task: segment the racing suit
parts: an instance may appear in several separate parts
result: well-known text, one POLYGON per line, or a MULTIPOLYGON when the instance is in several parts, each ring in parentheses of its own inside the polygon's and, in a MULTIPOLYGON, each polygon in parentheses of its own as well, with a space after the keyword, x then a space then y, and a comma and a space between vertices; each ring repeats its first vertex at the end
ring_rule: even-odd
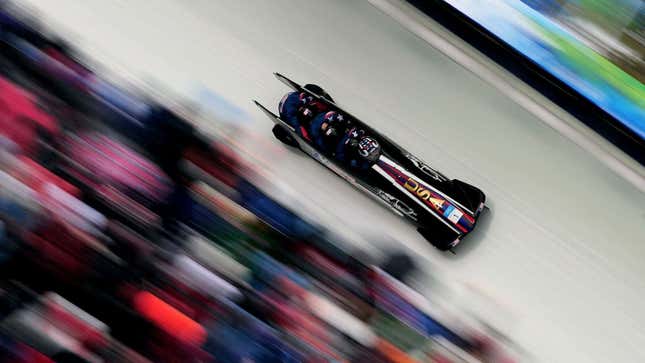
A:
POLYGON ((372 164, 358 155, 358 142, 365 133, 364 131, 356 128, 352 128, 343 135, 338 144, 335 153, 335 159, 349 166, 354 169, 362 170, 366 170, 370 168, 372 164))
POLYGON ((344 120, 341 122, 337 121, 332 124, 329 120, 332 114, 338 114, 334 111, 330 111, 328 112, 321 112, 317 114, 311 122, 310 129, 310 135, 315 147, 322 152, 331 155, 335 153, 339 140, 343 137, 347 124, 344 120), (328 127, 333 127, 338 134, 336 135, 326 135, 322 129, 323 123, 328 123, 328 127))
POLYGON ((310 139, 310 137, 307 122, 303 122, 300 116, 300 110, 305 107, 309 109, 316 114, 327 110, 327 106, 324 104, 316 100, 311 96, 303 92, 295 92, 295 91, 286 94, 281 100, 278 107, 280 116, 280 118, 287 122, 289 125, 293 127, 298 135, 306 139, 310 139))

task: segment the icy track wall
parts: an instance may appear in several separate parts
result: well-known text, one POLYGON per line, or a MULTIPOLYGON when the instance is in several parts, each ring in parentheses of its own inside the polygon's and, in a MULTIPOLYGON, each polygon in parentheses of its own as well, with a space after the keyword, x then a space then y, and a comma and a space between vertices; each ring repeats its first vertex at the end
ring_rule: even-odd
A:
MULTIPOLYGON (((197 130, 191 121, 149 95, 132 90, 126 92, 106 80, 76 55, 74 48, 37 31, 7 8, 1 10, 0 69, 1 132, 0 167, 0 287, 0 362, 228 362, 249 361, 311 362, 334 361, 357 362, 501 362, 524 361, 507 340, 498 337, 484 324, 464 312, 447 313, 373 263, 346 250, 324 228, 308 222, 258 188, 259 176, 234 149, 236 133, 224 133, 225 127, 209 131, 220 138, 216 141, 197 130)), ((240 113, 210 94, 203 98, 218 105, 220 118, 240 113)))

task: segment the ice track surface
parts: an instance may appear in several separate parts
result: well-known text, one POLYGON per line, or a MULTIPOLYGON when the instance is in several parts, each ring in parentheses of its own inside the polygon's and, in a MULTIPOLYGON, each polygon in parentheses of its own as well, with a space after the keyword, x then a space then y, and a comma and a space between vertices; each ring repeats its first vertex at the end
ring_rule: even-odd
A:
MULTIPOLYGON (((72 35, 75 42, 111 67, 122 66, 140 77, 155 79, 183 94, 199 83, 218 91, 252 115, 263 136, 280 154, 270 156, 277 174, 311 204, 339 217, 328 222, 342 229, 356 229, 372 235, 390 234, 428 263, 429 269, 451 284, 471 283, 504 305, 502 327, 541 362, 645 362, 645 279, 645 195, 617 176, 592 157, 495 90, 365 2, 340 0, 316 1, 260 1, 168 0, 145 1, 59 0, 29 0, 52 24, 72 35), (324 86, 339 103, 447 175, 475 184, 486 191, 491 211, 453 257, 434 250, 408 226, 298 151, 284 150, 271 136, 271 123, 251 104, 251 97, 267 105, 275 105, 287 88, 272 77, 276 70, 301 83, 314 82, 324 86)), ((490 319, 497 319, 495 311, 488 311, 490 319)))

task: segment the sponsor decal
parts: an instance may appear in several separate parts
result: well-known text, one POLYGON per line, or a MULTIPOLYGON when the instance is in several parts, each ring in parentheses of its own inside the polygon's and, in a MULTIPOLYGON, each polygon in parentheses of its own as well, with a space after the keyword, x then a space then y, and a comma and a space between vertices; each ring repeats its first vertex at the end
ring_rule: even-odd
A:
POLYGON ((451 222, 461 229, 464 228, 458 224, 464 213, 454 206, 439 197, 434 193, 424 187, 418 182, 411 178, 408 178, 403 185, 406 189, 411 192, 438 211, 451 222))
POLYGON ((388 164, 382 163, 383 170, 389 175, 400 185, 406 190, 414 195, 427 205, 432 208, 448 220, 458 229, 463 232, 468 232, 467 228, 471 228, 473 222, 470 217, 454 206, 439 194, 434 192, 426 187, 421 183, 399 171, 388 164))
POLYGON ((444 216, 447 217, 455 210, 455 207, 451 205, 447 207, 444 212, 444 216))
MULTIPOLYGON (((425 188, 412 178, 408 178, 403 185, 407 190, 415 194, 419 198, 425 201, 431 205, 435 210, 441 211, 443 207, 446 203, 444 199, 439 198, 429 190, 425 188)), ((453 208, 455 207, 449 206, 453 208)))
POLYGON ((435 208, 439 210, 442 208, 444 204, 444 200, 436 198, 431 197, 430 199, 429 197, 429 201, 433 204, 435 208))
POLYGON ((453 208, 450 212, 445 214, 448 219, 449 220, 454 223, 458 223, 458 222, 463 215, 463 213, 457 209, 453 207, 453 208))

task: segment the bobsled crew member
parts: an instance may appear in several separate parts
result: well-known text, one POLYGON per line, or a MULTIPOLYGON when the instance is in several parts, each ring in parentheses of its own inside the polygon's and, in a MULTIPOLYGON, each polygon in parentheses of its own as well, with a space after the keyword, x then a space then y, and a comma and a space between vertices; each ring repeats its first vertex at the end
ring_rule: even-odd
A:
POLYGON ((282 119, 295 129, 296 133, 300 136, 309 139, 309 125, 312 119, 318 114, 326 111, 327 107, 324 103, 320 102, 310 95, 305 92, 289 92, 281 100, 278 107, 281 120, 282 119))
POLYGON ((347 119, 341 114, 335 111, 328 111, 330 112, 318 113, 311 122, 310 129, 311 138, 314 144, 317 149, 322 152, 330 155, 334 153, 340 140, 343 136, 347 127, 347 119))
POLYGON ((378 142, 372 136, 366 136, 364 130, 360 130, 355 127, 347 131, 338 144, 335 154, 335 158, 339 161, 346 164, 355 169, 366 170, 370 168, 378 159, 381 153, 381 148, 378 142))
POLYGON ((347 112, 342 110, 321 87, 311 84, 303 86, 276 72, 275 77, 296 92, 288 94, 280 104, 282 118, 255 101, 256 105, 274 122, 272 132, 280 142, 299 149, 375 199, 385 203, 390 209, 410 222, 424 238, 441 251, 453 250, 472 230, 485 207, 486 194, 475 186, 456 179, 450 179, 390 141, 383 135, 347 112), (307 96, 327 106, 323 113, 308 106, 312 101, 307 96), (287 120, 305 130, 309 137, 302 137, 288 124, 287 120), (428 208, 427 204, 436 209, 428 208))

